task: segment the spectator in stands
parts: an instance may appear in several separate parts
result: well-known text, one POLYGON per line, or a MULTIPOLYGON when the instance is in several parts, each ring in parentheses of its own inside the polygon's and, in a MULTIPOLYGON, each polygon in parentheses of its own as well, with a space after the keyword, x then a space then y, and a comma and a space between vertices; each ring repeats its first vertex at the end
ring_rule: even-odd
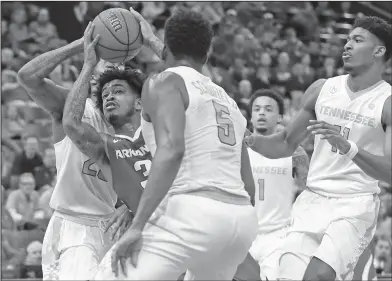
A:
POLYGON ((20 48, 20 43, 25 40, 31 38, 26 24, 27 18, 26 12, 24 8, 18 8, 13 11, 11 15, 11 22, 9 26, 9 32, 11 43, 12 46, 14 50, 20 48))
POLYGON ((6 118, 3 121, 3 130, 5 130, 7 135, 11 138, 14 139, 21 139, 21 137, 24 131, 26 126, 26 122, 23 117, 22 113, 18 107, 13 103, 8 103, 7 106, 6 118))
POLYGON ((38 241, 32 241, 27 247, 27 255, 24 261, 23 265, 21 269, 21 278, 35 279, 43 277, 41 265, 42 253, 41 255, 42 249, 42 243, 38 241))
POLYGON ((336 66, 336 62, 334 58, 330 57, 326 57, 324 60, 324 62, 323 67, 318 70, 317 73, 317 79, 325 78, 326 79, 333 77, 338 75, 336 66))
POLYGON ((35 212, 38 211, 38 202, 39 198, 38 194, 35 190, 35 181, 33 175, 30 173, 25 173, 20 176, 19 181, 19 189, 11 191, 9 195, 7 200, 6 207, 16 224, 18 229, 35 229, 38 225, 35 221, 35 212))
POLYGON ((34 168, 34 172, 33 172, 36 182, 36 190, 41 193, 50 188, 53 181, 56 175, 56 165, 55 152, 54 148, 50 147, 45 149, 43 159, 43 165, 34 168))
POLYGON ((288 84, 292 78, 293 75, 292 75, 290 67, 290 58, 287 52, 281 52, 278 56, 276 69, 275 67, 273 81, 274 79, 275 83, 281 87, 284 87, 284 89, 279 91, 281 93, 285 94, 287 87, 288 84))
POLYGON ((23 150, 20 154, 16 155, 13 165, 11 169, 11 188, 15 187, 15 182, 17 182, 18 176, 24 173, 33 173, 35 168, 43 165, 42 159, 38 152, 39 146, 37 138, 34 136, 28 136, 23 138, 23 150))
POLYGON ((57 33, 57 29, 50 21, 49 11, 47 9, 43 8, 41 10, 40 8, 36 21, 31 22, 29 28, 30 32, 36 41, 43 45, 47 44, 50 38, 54 38, 58 37, 57 33))
POLYGON ((252 85, 249 80, 241 80, 238 85, 239 93, 239 101, 245 104, 248 104, 250 99, 250 95, 252 94, 252 85))
POLYGON ((392 272, 391 255, 391 236, 381 235, 375 237, 376 246, 375 247, 374 259, 373 263, 376 270, 377 274, 382 276, 386 274, 391 274, 392 272))

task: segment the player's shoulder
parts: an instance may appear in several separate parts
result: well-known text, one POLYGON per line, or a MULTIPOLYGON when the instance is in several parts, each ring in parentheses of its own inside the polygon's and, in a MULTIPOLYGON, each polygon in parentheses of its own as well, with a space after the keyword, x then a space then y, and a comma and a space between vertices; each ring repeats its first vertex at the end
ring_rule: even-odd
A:
POLYGON ((156 92, 156 90, 160 90, 164 89, 180 87, 184 84, 183 78, 178 74, 174 72, 168 71, 163 71, 163 72, 153 75, 149 77, 145 84, 147 89, 152 92, 156 92))
POLYGON ((391 126, 392 124, 392 99, 390 94, 385 101, 384 104, 382 114, 382 123, 387 126, 391 126))
POLYGON ((310 85, 305 92, 303 98, 303 103, 305 108, 308 108, 313 110, 320 93, 322 89, 327 81, 327 79, 323 78, 317 80, 310 85))

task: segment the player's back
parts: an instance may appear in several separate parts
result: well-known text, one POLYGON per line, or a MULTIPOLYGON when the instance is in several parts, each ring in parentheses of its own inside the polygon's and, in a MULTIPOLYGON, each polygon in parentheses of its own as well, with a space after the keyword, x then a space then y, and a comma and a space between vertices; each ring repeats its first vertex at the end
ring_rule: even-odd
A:
MULTIPOLYGON (((347 85, 348 74, 331 78, 326 81, 318 96, 315 108, 315 112, 318 120, 324 121, 337 127, 345 138, 354 142, 359 147, 367 151, 372 154, 382 156, 384 153, 385 132, 381 122, 382 113, 385 101, 391 94, 391 85, 383 81, 355 94, 358 96, 352 100, 349 95, 350 91, 347 85)), ((311 159, 308 176, 307 185, 309 188, 322 195, 334 197, 348 197, 362 195, 373 194, 379 192, 378 181, 368 176, 351 160, 339 153, 336 148, 331 146, 327 140, 321 140, 320 136, 316 136, 314 143, 314 151, 311 159)))
POLYGON ((292 157, 276 159, 269 159, 256 152, 249 148, 248 147, 249 156, 256 187, 255 198, 255 207, 257 211, 259 226, 259 234, 265 234, 282 228, 290 224, 291 209, 295 187, 295 183, 293 175, 293 170, 292 157))
MULTIPOLYGON (((50 205, 54 210, 71 215, 83 216, 88 217, 105 216, 112 213, 117 200, 117 196, 112 187, 112 184, 107 181, 99 167, 88 157, 81 152, 67 135, 65 138, 59 142, 54 144, 56 156, 57 182, 50 201, 50 205)), ((109 125, 105 122, 102 114, 95 108, 92 100, 88 98, 86 105, 82 121, 90 124, 100 132, 109 133, 109 125)))
POLYGON ((106 144, 106 148, 110 163, 110 167, 112 172, 113 185, 120 198, 128 197, 130 201, 125 202, 132 211, 136 212, 137 207, 144 188, 147 182, 147 178, 150 170, 152 157, 149 149, 145 143, 143 137, 140 126, 132 137, 130 134, 119 135, 117 134, 113 137, 109 136, 106 144))
MULTIPOLYGON (((238 108, 234 100, 229 97, 223 88, 213 83, 210 78, 206 77, 190 67, 181 66, 164 70, 168 72, 173 72, 181 76, 185 84, 189 97, 189 105, 185 113, 186 117, 185 130, 185 153, 178 174, 168 194, 185 193, 203 189, 217 189, 223 192, 249 198, 240 175, 241 165, 242 142, 246 128, 246 120, 238 108)), ((147 122, 142 119, 142 127, 145 140, 154 155, 156 147, 152 124, 147 122)))

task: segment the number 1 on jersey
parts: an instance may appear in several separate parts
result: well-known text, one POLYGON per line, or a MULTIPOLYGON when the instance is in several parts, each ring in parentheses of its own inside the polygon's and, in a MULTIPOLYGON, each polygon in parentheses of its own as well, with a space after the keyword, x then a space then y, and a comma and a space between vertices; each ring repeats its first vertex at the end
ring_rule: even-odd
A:
POLYGON ((264 184, 264 179, 259 179, 258 181, 259 195, 259 199, 260 201, 264 201, 264 191, 265 193, 264 184))
MULTIPOLYGON (((347 141, 350 133, 350 128, 344 127, 342 136, 343 136, 347 141)), ((338 128, 338 129, 341 134, 341 131, 342 127, 338 125, 334 125, 334 127, 338 128)), ((334 146, 332 146, 332 152, 335 153, 337 152, 337 148, 334 146)), ((343 154, 341 153, 339 152, 339 154, 343 154)))

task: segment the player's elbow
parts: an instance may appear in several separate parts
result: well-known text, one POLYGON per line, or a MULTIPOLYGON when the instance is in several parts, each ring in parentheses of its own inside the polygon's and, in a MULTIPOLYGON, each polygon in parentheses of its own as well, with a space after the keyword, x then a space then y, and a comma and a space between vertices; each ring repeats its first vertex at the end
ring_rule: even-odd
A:
POLYGON ((26 65, 19 70, 17 75, 18 81, 22 86, 26 87, 30 87, 36 85, 39 81, 38 82, 34 74, 35 73, 30 72, 26 67, 26 65))

